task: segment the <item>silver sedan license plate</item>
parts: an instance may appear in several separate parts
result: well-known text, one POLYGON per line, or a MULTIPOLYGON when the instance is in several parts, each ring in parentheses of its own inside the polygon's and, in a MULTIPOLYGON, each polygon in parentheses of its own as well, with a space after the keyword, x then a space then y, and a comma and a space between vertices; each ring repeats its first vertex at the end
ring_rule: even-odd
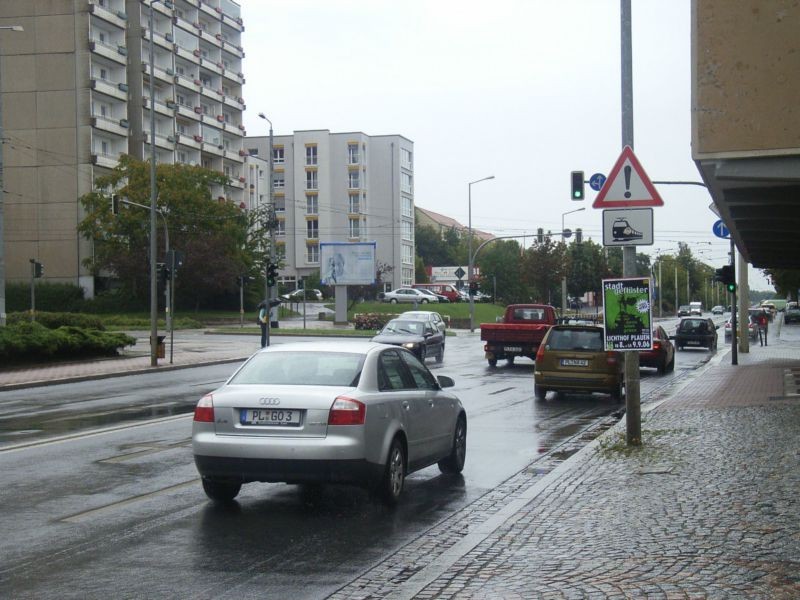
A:
POLYGON ((561 359, 561 366, 575 366, 584 367, 588 366, 588 359, 561 359))
POLYGON ((296 427, 300 425, 301 414, 302 410, 292 409, 271 409, 241 409, 240 414, 240 424, 245 425, 278 426, 285 426, 296 427))

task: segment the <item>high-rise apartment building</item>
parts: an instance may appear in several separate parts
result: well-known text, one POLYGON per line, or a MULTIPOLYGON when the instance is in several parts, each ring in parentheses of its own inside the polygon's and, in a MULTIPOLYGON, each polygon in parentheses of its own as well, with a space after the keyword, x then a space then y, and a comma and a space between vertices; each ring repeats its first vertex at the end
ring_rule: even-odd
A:
MULTIPOLYGON (((399 135, 370 136, 363 133, 332 133, 327 130, 295 131, 293 135, 273 136, 273 192, 278 221, 277 252, 282 258, 281 280, 290 285, 298 279, 319 271, 319 242, 376 241, 377 261, 394 268, 383 277, 383 288, 390 289, 414 283, 414 193, 413 142, 399 135)), ((264 158, 269 156, 269 137, 248 137, 244 143, 250 152, 264 158)))
POLYGON ((242 46, 243 25, 239 5, 231 0, 3 0, 0 4, 0 24, 22 25, 25 32, 1 38, 0 83, 4 145, 4 194, 6 280, 27 280, 31 257, 43 263, 49 281, 78 283, 92 296, 94 279, 81 262, 92 254, 92 245, 78 235, 77 226, 83 216, 78 198, 92 189, 94 179, 115 167, 122 153, 149 160, 153 141, 157 163, 198 164, 227 174, 232 182, 211 191, 214 196, 249 208, 257 181, 247 180, 251 169, 256 175, 262 168, 249 169, 244 148, 242 46), (154 118, 155 136, 151 141, 151 114, 154 118), (154 58, 150 63, 151 36, 154 58))

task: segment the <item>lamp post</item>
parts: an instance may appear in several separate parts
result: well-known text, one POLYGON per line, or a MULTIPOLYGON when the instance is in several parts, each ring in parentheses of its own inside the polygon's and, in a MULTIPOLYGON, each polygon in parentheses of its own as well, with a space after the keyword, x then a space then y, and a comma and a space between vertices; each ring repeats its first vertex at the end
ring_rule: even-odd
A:
POLYGON ((150 134, 149 140, 151 153, 150 178, 150 322, 150 350, 151 366, 158 366, 157 352, 158 338, 157 311, 157 232, 156 228, 157 222, 157 213, 156 202, 157 198, 156 179, 155 117, 154 75, 153 4, 163 0, 151 0, 148 6, 149 10, 149 86, 150 134))
MULTIPOLYGON (((4 227, 3 206, 4 204, 3 177, 2 130, 2 86, 0 83, 0 328, 6 325, 5 281, 4 237, 4 227)), ((19 32, 25 31, 21 25, 13 25, 11 26, 0 26, 0 30, 9 30, 19 32)))
MULTIPOLYGON (((473 237, 471 213, 471 188, 473 184, 496 178, 492 175, 468 183, 468 285, 472 283, 473 277, 473 268, 474 258, 472 250, 473 241, 473 237)), ((469 296, 470 332, 474 332, 474 294, 470 293, 469 296)))
MULTIPOLYGON (((562 277, 562 317, 565 316, 566 307, 567 301, 567 287, 566 272, 562 277)), ((585 207, 580 208, 569 211, 562 213, 562 241, 566 242, 566 238, 568 237, 565 232, 565 228, 564 217, 569 214, 577 212, 584 211, 585 207)))
MULTIPOLYGON (((270 242, 269 255, 269 263, 274 265, 275 257, 275 223, 274 188, 274 178, 273 174, 274 166, 273 125, 271 120, 262 112, 258 116, 269 123, 269 132, 268 171, 269 175, 268 184, 268 218, 270 242)), ((271 289, 267 282, 267 275, 265 271, 265 298, 270 322, 267 327, 267 334, 266 343, 269 347, 269 329, 273 325, 271 315, 272 309, 269 305, 269 300, 277 296, 275 286, 271 289)))

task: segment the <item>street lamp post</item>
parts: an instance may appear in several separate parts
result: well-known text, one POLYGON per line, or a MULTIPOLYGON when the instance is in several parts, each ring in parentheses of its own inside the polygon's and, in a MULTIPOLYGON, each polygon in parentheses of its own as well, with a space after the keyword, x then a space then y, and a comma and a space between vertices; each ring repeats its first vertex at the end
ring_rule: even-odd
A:
MULTIPOLYGON (((0 328, 6 325, 5 281, 4 235, 4 225, 3 208, 4 202, 3 181, 2 126, 2 85, 0 85, 0 328)), ((25 31, 21 25, 12 25, 10 26, 0 26, 0 30, 9 30, 19 32, 25 31)))
MULTIPOLYGON (((567 301, 567 285, 566 272, 562 277, 562 317, 565 316, 566 307, 567 301)), ((580 208, 569 211, 562 213, 562 241, 566 242, 566 238, 568 237, 565 232, 565 226, 564 217, 569 214, 577 212, 584 211, 585 207, 580 208)))
MULTIPOLYGON (((471 213, 471 188, 473 184, 487 180, 494 179, 495 175, 491 175, 468 183, 468 285, 472 284, 473 276, 473 272, 474 258, 472 250, 473 242, 473 237, 471 213)), ((469 297, 470 331, 474 333, 474 295, 470 292, 469 297)))
POLYGON ((156 178, 155 118, 154 72, 153 11, 153 4, 163 0, 151 0, 149 4, 149 20, 148 24, 149 34, 149 86, 150 134, 149 140, 151 153, 150 178, 150 322, 150 350, 151 366, 158 366, 157 352, 158 338, 157 311, 157 234, 156 226, 157 222, 157 214, 156 201, 157 197, 156 178))
MULTIPOLYGON (((275 228, 274 183, 274 178, 273 174, 274 166, 273 125, 271 120, 263 113, 259 113, 259 117, 269 123, 269 136, 268 169, 269 174, 268 185, 268 216, 270 243, 269 254, 269 263, 274 265, 275 259, 275 228)), ((267 302, 268 320, 266 344, 269 346, 269 329, 273 324, 271 314, 272 309, 269 305, 269 300, 277 296, 275 288, 271 289, 267 282, 267 277, 265 271, 265 301, 267 302)))

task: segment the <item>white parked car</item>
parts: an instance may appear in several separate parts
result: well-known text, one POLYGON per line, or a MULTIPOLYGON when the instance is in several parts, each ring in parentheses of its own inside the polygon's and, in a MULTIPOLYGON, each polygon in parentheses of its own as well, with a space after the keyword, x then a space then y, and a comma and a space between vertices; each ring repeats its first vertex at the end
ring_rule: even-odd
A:
POLYGON ((322 302, 323 298, 323 295, 321 291, 317 289, 298 289, 286 294, 281 295, 281 299, 287 302, 303 302, 305 297, 305 301, 318 302, 322 302))
POLYGON ((416 303, 420 304, 433 303, 438 303, 438 297, 434 295, 430 295, 418 289, 408 287, 404 287, 385 293, 382 299, 383 302, 387 302, 395 304, 400 303, 416 303))
POLYGON ((458 397, 444 389, 454 386, 453 379, 442 375, 435 377, 416 356, 401 347, 360 341, 344 343, 328 341, 282 344, 266 348, 253 355, 220 387, 200 400, 195 409, 192 432, 192 451, 205 493, 215 501, 228 502, 237 496, 242 485, 249 482, 284 482, 292 484, 348 483, 367 486, 379 493, 388 504, 396 503, 403 489, 406 475, 436 463, 443 473, 460 473, 466 457, 467 415, 458 397))

